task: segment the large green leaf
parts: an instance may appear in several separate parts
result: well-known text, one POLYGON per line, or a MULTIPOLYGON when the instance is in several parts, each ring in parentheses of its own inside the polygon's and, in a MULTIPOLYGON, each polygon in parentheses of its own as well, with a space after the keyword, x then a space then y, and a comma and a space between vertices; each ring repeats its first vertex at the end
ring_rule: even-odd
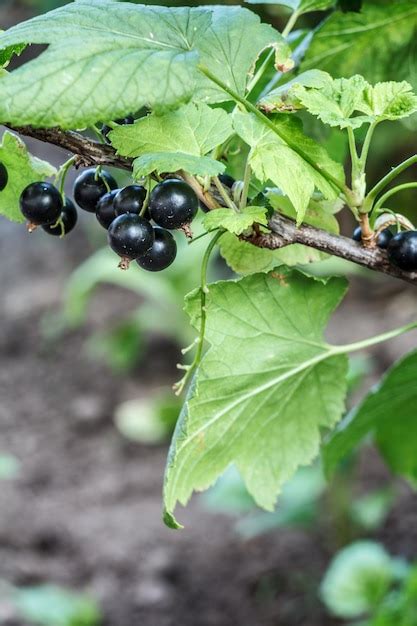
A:
POLYGON ((414 351, 398 362, 388 372, 377 387, 372 390, 360 405, 345 418, 327 442, 323 451, 327 472, 332 472, 340 461, 356 447, 361 440, 369 434, 373 435, 384 457, 394 472, 406 477, 416 484, 417 480, 417 425, 416 420, 417 388, 415 383, 417 375, 417 351, 414 351))
MULTIPOLYGON (((347 360, 341 350, 332 348, 324 340, 323 333, 330 315, 345 293, 347 283, 342 279, 316 280, 294 271, 283 270, 278 273, 252 275, 237 281, 221 282, 211 285, 207 298, 207 338, 211 346, 204 357, 189 393, 177 426, 168 461, 165 486, 166 523, 176 526, 173 513, 177 501, 185 505, 193 490, 205 489, 214 482, 230 463, 235 463, 249 490, 259 505, 272 510, 281 485, 293 475, 298 466, 309 464, 317 454, 321 438, 321 429, 334 426, 343 411, 346 382, 347 360)), ((195 327, 200 325, 199 292, 194 292, 187 300, 187 310, 195 327)))
POLYGON ((299 120, 287 115, 277 115, 274 120, 281 138, 252 114, 236 113, 234 117, 234 126, 237 133, 251 148, 249 155, 249 160, 256 177, 262 182, 272 181, 276 185, 289 197, 296 211, 298 224, 302 222, 310 200, 316 187, 320 190, 327 199, 336 199, 339 193, 327 180, 320 170, 325 170, 342 183, 344 179, 344 174, 342 166, 331 159, 324 148, 303 133, 299 120), (316 167, 305 160, 294 147, 295 145, 316 167))
POLYGON ((240 92, 244 91, 249 72, 261 50, 271 45, 277 47, 278 60, 285 65, 290 51, 280 34, 269 26, 260 24, 258 16, 241 7, 189 8, 171 8, 138 5, 110 0, 80 0, 16 26, 0 36, 0 47, 5 48, 23 43, 50 44, 47 50, 37 58, 2 78, 0 95, 0 121, 38 126, 85 127, 100 120, 111 120, 137 110, 145 105, 161 109, 189 100, 193 94, 202 98, 218 101, 231 99, 217 88, 207 91, 208 81, 196 70, 199 61, 240 92))
POLYGON ((301 69, 318 68, 326 70, 336 77, 349 76, 359 73, 371 82, 390 80, 408 80, 417 90, 417 75, 415 59, 416 51, 417 3, 413 0, 366 0, 360 13, 350 12, 346 13, 336 12, 317 29, 301 69))
POLYGON ((204 225, 207 230, 219 228, 223 228, 236 235, 241 234, 256 222, 257 223, 267 226, 266 211, 265 207, 251 206, 247 206, 241 211, 237 212, 233 210, 225 208, 213 210, 206 214, 203 220, 204 225))
POLYGON ((109 136, 118 153, 125 156, 138 157, 134 162, 135 176, 143 176, 153 171, 164 172, 171 172, 182 169, 192 174, 205 175, 216 175, 224 170, 223 164, 205 156, 214 148, 228 139, 233 132, 231 116, 221 109, 212 109, 207 104, 189 104, 161 116, 153 114, 139 120, 133 125, 120 126, 113 130, 109 136))
POLYGON ((306 13, 312 11, 317 11, 326 10, 335 5, 336 0, 266 0, 246 0, 244 1, 250 4, 272 4, 285 6, 300 14, 306 13))
POLYGON ((19 198, 25 187, 34 182, 43 180, 54 175, 56 171, 54 167, 48 163, 32 156, 28 151, 25 144, 15 135, 7 131, 3 135, 2 143, 0 146, 0 162, 6 166, 8 173, 8 182, 4 190, 0 192, 0 214, 5 216, 10 220, 23 223, 24 219, 20 211, 19 204, 19 198))

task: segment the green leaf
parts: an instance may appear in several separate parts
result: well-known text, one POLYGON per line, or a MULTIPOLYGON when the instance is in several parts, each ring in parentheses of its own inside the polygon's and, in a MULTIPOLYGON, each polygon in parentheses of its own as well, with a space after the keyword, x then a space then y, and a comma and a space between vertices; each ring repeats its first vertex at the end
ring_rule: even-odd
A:
POLYGON ((131 157, 140 157, 134 161, 134 177, 140 177, 155 171, 160 172, 173 172, 182 168, 191 174, 214 176, 224 171, 225 165, 205 155, 218 145, 226 141, 233 133, 231 118, 223 109, 212 109, 204 103, 187 105, 161 116, 153 114, 139 120, 133 125, 119 126, 108 135, 119 154, 131 157))
POLYGON ((24 43, 50 44, 45 52, 3 78, 0 105, 0 120, 18 125, 30 124, 43 127, 82 128, 103 120, 117 119, 144 106, 162 110, 184 103, 192 97, 214 101, 230 100, 230 96, 213 86, 196 70, 199 61, 243 94, 252 67, 261 51, 270 45, 277 49, 277 63, 291 67, 289 59, 290 49, 278 32, 268 25, 262 25, 256 15, 239 7, 189 8, 171 8, 138 5, 110 0, 79 0, 16 26, 0 36, 0 49, 24 43))
POLYGON ((310 200, 316 187, 320 190, 326 199, 336 199, 340 193, 328 181, 321 172, 299 155, 288 143, 292 146, 296 145, 305 155, 321 169, 325 170, 342 183, 344 179, 344 174, 342 166, 331 159, 324 148, 303 133, 299 120, 287 115, 276 115, 274 121, 283 139, 281 138, 252 114, 244 113, 235 113, 234 118, 234 126, 237 133, 251 147, 249 158, 254 173, 259 180, 264 183, 270 180, 282 190, 290 199, 296 211, 298 225, 302 222, 310 200))
MULTIPOLYGON (((322 338, 329 316, 346 292, 346 282, 342 279, 316 280, 294 271, 283 270, 278 273, 252 275, 237 281, 221 282, 211 285, 207 298, 207 339, 212 346, 205 355, 191 387, 176 429, 168 460, 164 493, 167 521, 174 524, 173 512, 177 501, 185 505, 194 490, 203 490, 212 484, 231 463, 235 463, 249 491, 259 505, 269 510, 273 509, 279 491, 300 465, 308 465, 318 453, 322 428, 333 427, 342 414, 346 389, 347 358, 338 349, 332 348, 322 338)), ((200 296, 197 290, 188 297, 186 307, 194 327, 200 326, 200 296)))
POLYGON ((268 221, 266 217, 266 207, 248 206, 239 213, 230 209, 219 209, 213 210, 206 214, 203 221, 204 227, 208 230, 219 228, 223 228, 236 235, 241 234, 256 222, 262 225, 267 225, 268 221))
POLYGON ((266 0, 246 0, 244 1, 250 4, 272 4, 285 6, 298 13, 301 14, 313 11, 324 11, 334 6, 336 0, 266 0))
POLYGON ((41 626, 96 626, 101 620, 99 609, 94 601, 87 596, 72 592, 53 585, 43 585, 36 587, 29 587, 16 590, 12 598, 13 603, 24 619, 41 626))
POLYGON ((259 248, 247 242, 240 240, 230 233, 226 233, 219 239, 219 247, 220 253, 230 268, 235 272, 243 276, 264 272, 268 272, 283 263, 279 254, 280 250, 272 250, 259 248))
POLYGON ((6 166, 8 173, 8 183, 4 190, 0 192, 0 213, 12 221, 23 222, 24 218, 20 212, 19 201, 20 196, 25 187, 34 182, 42 180, 52 176, 56 173, 56 169, 48 163, 32 156, 28 151, 26 146, 21 139, 7 130, 3 135, 2 143, 0 146, 0 161, 6 166))
POLYGON ((348 79, 332 79, 330 75, 320 71, 312 72, 303 73, 301 82, 292 81, 292 85, 285 91, 280 93, 272 92, 261 102, 261 107, 269 111, 276 109, 281 110, 286 107, 290 106, 295 109, 304 107, 313 115, 317 116, 323 123, 341 128, 359 128, 365 123, 380 122, 386 120, 394 120, 409 116, 417 110, 417 98, 412 92, 411 85, 404 81, 400 83, 392 82, 378 83, 374 86, 368 84, 362 76, 356 75, 348 79), (358 111, 366 115, 357 115, 358 111))
POLYGON ((293 79, 274 89, 261 99, 258 103, 260 108, 268 112, 278 111, 279 112, 294 111, 303 107, 300 101, 295 97, 294 90, 295 87, 308 87, 315 88, 326 87, 331 79, 329 73, 314 69, 301 73, 293 79))
POLYGON ((388 372, 377 387, 372 390, 359 406, 346 416, 327 442, 323 450, 325 466, 328 473, 333 472, 338 463, 357 446, 368 433, 373 435, 386 461, 394 472, 406 477, 415 484, 417 483, 417 458, 415 452, 417 448, 417 427, 415 415, 415 408, 417 401, 417 389, 415 383, 417 375, 417 351, 414 351, 398 362, 388 372))
POLYGON ((200 157, 179 152, 162 152, 160 153, 150 153, 137 158, 133 163, 133 175, 136 180, 154 172, 163 173, 172 173, 182 169, 192 175, 203 176, 216 176, 226 170, 224 164, 209 157, 200 157))
POLYGON ((321 586, 321 592, 322 598, 330 612, 337 616, 350 619, 359 617, 377 607, 388 591, 394 577, 394 564, 390 556, 381 545, 370 541, 358 541, 340 551, 332 561, 326 573, 321 586))
POLYGON ((399 82, 390 82, 377 83, 375 86, 368 85, 364 92, 364 100, 359 109, 368 115, 372 121, 397 120, 408 116, 417 111, 417 97, 412 91, 411 85, 407 81, 399 82))
POLYGON ((301 69, 319 68, 327 71, 335 77, 350 76, 357 73, 363 75, 370 82, 393 80, 408 80, 417 90, 417 76, 414 63, 410 62, 415 56, 415 35, 417 24, 417 3, 413 0, 399 0, 395 2, 388 0, 368 0, 364 2, 360 13, 348 12, 334 12, 315 32, 301 69))

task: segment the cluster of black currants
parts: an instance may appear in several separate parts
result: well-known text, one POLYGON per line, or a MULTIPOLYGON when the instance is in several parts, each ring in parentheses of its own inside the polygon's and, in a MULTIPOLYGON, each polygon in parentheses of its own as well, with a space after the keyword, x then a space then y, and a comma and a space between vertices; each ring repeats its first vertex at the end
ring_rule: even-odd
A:
MULTIPOLYGON (((172 264, 176 257, 177 249, 176 241, 170 231, 186 227, 194 218, 198 210, 199 204, 197 196, 191 187, 181 179, 167 179, 157 184, 149 194, 143 186, 135 184, 119 189, 116 181, 109 172, 95 168, 89 168, 82 172, 75 181, 73 195, 76 204, 82 209, 90 213, 95 213, 98 221, 108 232, 109 247, 121 257, 120 268, 127 269, 131 261, 136 260, 140 267, 149 271, 160 271, 172 264)), ((77 211, 73 201, 67 197, 64 202, 61 194, 55 186, 46 182, 36 182, 25 188, 20 198, 21 213, 30 221, 28 227, 30 231, 39 226, 51 235, 66 235, 73 229, 77 221, 77 211)))
MULTIPOLYGON (((413 230, 402 231, 395 234, 388 228, 380 232, 377 238, 377 246, 382 249, 386 250, 388 259, 391 264, 402 270, 410 272, 417 272, 417 231, 413 230)), ((362 232, 360 227, 357 227, 353 234, 353 239, 360 242, 362 238, 362 232)))

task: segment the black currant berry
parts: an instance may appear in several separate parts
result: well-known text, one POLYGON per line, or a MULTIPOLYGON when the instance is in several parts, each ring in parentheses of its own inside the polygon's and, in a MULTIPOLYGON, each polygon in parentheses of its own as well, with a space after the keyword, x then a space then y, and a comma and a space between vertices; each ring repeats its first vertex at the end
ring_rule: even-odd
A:
POLYGON ((115 212, 117 216, 127 213, 139 214, 143 206, 144 201, 146 197, 146 189, 140 185, 130 185, 120 190, 114 200, 114 204, 115 212))
POLYGON ((152 246, 148 252, 137 260, 138 265, 143 269, 154 272, 160 271, 165 269, 173 263, 177 254, 177 245, 173 236, 169 231, 159 228, 155 228, 154 231, 155 240, 152 246))
MULTIPOLYGON (((377 240, 377 246, 381 249, 386 249, 390 241, 394 236, 392 232, 388 227, 379 233, 377 240)), ((352 236, 352 239, 358 242, 362 242, 362 230, 360 226, 359 226, 354 229, 352 236)))
POLYGON ((0 161, 0 191, 4 190, 8 182, 8 172, 6 166, 2 163, 0 161))
POLYGON ((89 212, 95 212, 98 202, 108 191, 107 186, 112 190, 117 188, 117 182, 109 172, 102 170, 97 175, 97 171, 94 167, 86 170, 79 175, 76 180, 74 186, 74 198, 79 207, 89 212), (104 183, 105 180, 108 186, 104 183))
POLYGON ((20 209, 25 218, 29 220, 28 231, 32 231, 37 225, 53 224, 57 221, 63 208, 63 202, 62 197, 57 188, 51 184, 46 182, 35 182, 26 187, 23 191, 20 197, 20 209))
POLYGON ((113 251, 117 253, 122 259, 120 266, 123 269, 127 269, 129 265, 129 261, 136 259, 143 255, 152 247, 154 240, 154 231, 150 223, 146 219, 135 214, 128 213, 117 217, 111 224, 108 230, 108 242, 113 251))
POLYGON ((96 211, 96 216, 99 223, 106 229, 108 229, 113 220, 117 217, 116 216, 114 205, 114 199, 117 194, 120 190, 118 188, 107 193, 101 197, 97 204, 96 211))
POLYGON ((170 230, 180 228, 192 221, 198 211, 199 203, 198 199, 194 191, 188 184, 181 180, 175 179, 170 179, 158 184, 153 190, 150 197, 149 208, 151 217, 157 225, 170 230))
MULTIPOLYGON (((135 120, 133 116, 125 116, 127 117, 115 120, 115 123, 119 125, 128 125, 133 124, 135 120)), ((101 132, 103 136, 107 143, 110 143, 108 136, 112 129, 110 126, 104 124, 103 126, 102 124, 101 132)))
POLYGON ((51 224, 43 225, 42 229, 47 233, 54 236, 61 236, 69 234, 74 228, 77 222, 78 218, 77 211, 73 202, 68 198, 66 198, 65 203, 61 212, 60 218, 62 223, 55 224, 51 224))
POLYGON ((227 174, 220 174, 218 178, 223 185, 231 189, 232 189, 233 186, 235 182, 235 179, 231 176, 227 174))
POLYGON ((392 238, 388 245, 387 250, 388 258, 391 263, 401 269, 407 271, 417 271, 417 231, 405 231, 397 234, 392 238))

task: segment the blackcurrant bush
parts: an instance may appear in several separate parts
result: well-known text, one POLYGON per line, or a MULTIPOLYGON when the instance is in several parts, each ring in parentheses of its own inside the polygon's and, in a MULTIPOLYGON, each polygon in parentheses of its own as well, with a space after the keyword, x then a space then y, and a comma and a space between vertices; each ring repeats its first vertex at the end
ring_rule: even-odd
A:
POLYGON ((152 246, 154 242, 154 230, 148 220, 135 214, 128 213, 115 218, 108 229, 108 242, 113 251, 117 253, 122 259, 120 266, 123 269, 127 269, 130 260, 134 260, 145 254, 152 246))
POLYGON ((120 190, 114 199, 114 204, 115 212, 117 216, 127 213, 139 214, 143 206, 144 201, 146 197, 146 189, 140 185, 130 185, 120 190))
POLYGON ((99 173, 94 167, 86 170, 79 175, 76 180, 74 186, 74 198, 79 207, 89 212, 95 212, 99 200, 108 192, 108 188, 111 190, 117 188, 117 182, 109 172, 102 170, 99 173), (104 181, 108 184, 106 185, 104 181))
POLYGON ((20 209, 25 218, 29 220, 29 230, 33 230, 33 226, 49 224, 54 224, 58 219, 63 208, 63 202, 62 197, 57 188, 51 184, 46 182, 35 182, 26 187, 23 191, 20 197, 20 209))
POLYGON ((151 193, 149 205, 150 214, 155 223, 163 228, 170 229, 177 229, 182 227, 192 221, 198 211, 199 203, 197 196, 193 190, 188 184, 181 180, 175 179, 169 179, 157 185, 151 193))
MULTIPOLYGON (((389 228, 387 228, 380 232, 377 238, 377 246, 381 249, 386 249, 390 241, 394 236, 392 232, 389 228)), ((358 242, 362 242, 362 230, 360 226, 359 226, 354 229, 352 236, 352 239, 358 242)))
MULTIPOLYGON (((125 116, 127 117, 115 120, 115 124, 116 123, 120 125, 128 125, 133 124, 135 120, 133 116, 125 116)), ((108 136, 111 130, 113 130, 110 126, 103 124, 101 130, 101 132, 103 136, 107 143, 110 143, 108 136)))
POLYGON ((388 245, 387 250, 388 258, 391 263, 401 269, 407 271, 417 271, 417 231, 405 231, 397 234, 392 238, 388 245))
POLYGON ((177 247, 176 242, 172 234, 167 230, 155 227, 154 232, 155 239, 153 244, 149 251, 144 255, 137 259, 138 265, 143 269, 154 272, 164 270, 174 262, 177 254, 177 247))
POLYGON ((0 161, 0 191, 4 190, 8 182, 8 172, 6 166, 2 163, 0 161))
POLYGON ((231 189, 233 186, 235 182, 235 179, 231 176, 227 174, 220 174, 218 178, 223 185, 231 189))
POLYGON ((116 195, 120 190, 118 188, 107 193, 101 197, 97 204, 96 211, 96 216, 99 223, 106 229, 108 229, 113 220, 117 217, 116 216, 114 205, 114 199, 116 195))
POLYGON ((68 198, 66 198, 60 217, 61 223, 56 224, 51 224, 43 225, 42 229, 47 233, 54 236, 61 236, 69 234, 74 228, 77 222, 78 217, 76 208, 73 202, 68 198))

